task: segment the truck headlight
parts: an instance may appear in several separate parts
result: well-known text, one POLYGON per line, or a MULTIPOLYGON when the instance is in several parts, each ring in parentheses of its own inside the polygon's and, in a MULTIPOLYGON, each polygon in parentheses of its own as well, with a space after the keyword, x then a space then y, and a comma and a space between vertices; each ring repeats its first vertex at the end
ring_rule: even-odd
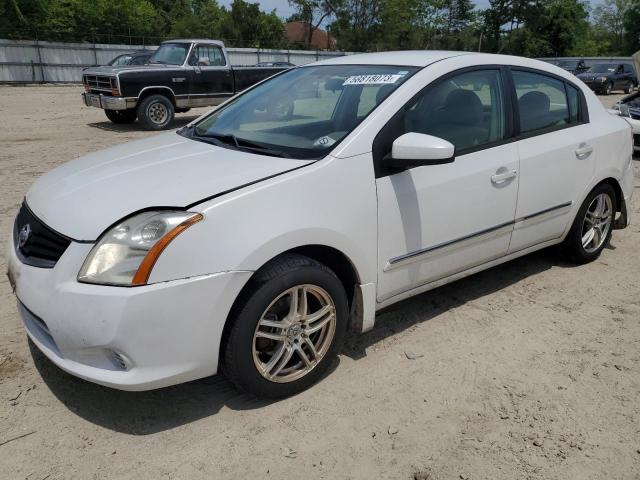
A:
POLYGON ((103 235, 89 253, 78 275, 78 282, 108 285, 127 286, 137 286, 146 284, 153 267, 162 252, 173 239, 186 229, 204 218, 200 213, 177 211, 151 211, 138 214, 121 222, 103 235))

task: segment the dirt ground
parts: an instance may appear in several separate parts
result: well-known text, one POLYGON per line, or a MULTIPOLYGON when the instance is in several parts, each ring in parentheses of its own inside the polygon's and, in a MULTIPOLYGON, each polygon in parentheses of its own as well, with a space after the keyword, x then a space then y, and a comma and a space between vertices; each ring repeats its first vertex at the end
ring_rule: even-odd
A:
MULTIPOLYGON (((631 210, 637 223, 614 234, 611 246, 592 264, 577 267, 560 261, 552 252, 540 252, 408 300, 379 316, 374 331, 361 336, 351 335, 330 376, 295 398, 266 403, 237 393, 224 378, 215 377, 153 392, 124 394, 67 376, 29 346, 5 275, 0 276, 0 479, 224 479, 228 478, 321 479, 640 479, 640 193, 636 193, 631 210)), ((18 205, 34 178, 67 160, 113 144, 149 135, 136 128, 110 125, 102 111, 81 106, 77 87, 0 87, 0 247, 4 253, 18 205)), ((181 126, 203 110, 178 116, 181 126)), ((636 161, 636 183, 640 185, 640 162, 636 161)), ((0 271, 7 270, 3 256, 0 271)))

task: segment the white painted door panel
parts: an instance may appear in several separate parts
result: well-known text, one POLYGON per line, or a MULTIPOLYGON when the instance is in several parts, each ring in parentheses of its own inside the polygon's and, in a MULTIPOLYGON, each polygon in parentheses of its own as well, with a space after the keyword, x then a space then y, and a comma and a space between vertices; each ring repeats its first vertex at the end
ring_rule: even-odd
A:
POLYGON ((379 257, 378 300, 382 301, 402 292, 504 255, 508 250, 517 201, 519 163, 516 143, 510 143, 457 157, 453 163, 420 167, 377 179, 379 239, 379 257))
POLYGON ((518 203, 516 213, 516 222, 509 251, 514 252, 535 244, 561 237, 568 225, 572 220, 573 204, 581 198, 585 186, 589 184, 594 174, 596 154, 595 143, 588 140, 592 138, 590 124, 585 124, 517 141, 520 158, 520 177, 518 203))

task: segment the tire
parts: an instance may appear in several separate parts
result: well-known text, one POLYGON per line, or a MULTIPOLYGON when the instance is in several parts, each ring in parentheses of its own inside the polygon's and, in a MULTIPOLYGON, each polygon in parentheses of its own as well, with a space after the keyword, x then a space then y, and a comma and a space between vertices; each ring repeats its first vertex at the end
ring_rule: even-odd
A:
POLYGON ((147 130, 162 130, 168 128, 175 116, 175 110, 172 102, 165 95, 155 94, 144 98, 137 106, 137 114, 138 120, 142 127, 147 130))
POLYGON ((286 254, 268 263, 256 273, 234 305, 223 339, 221 359, 222 372, 238 389, 260 397, 280 398, 292 395, 304 390, 313 384, 328 370, 342 345, 349 316, 348 302, 344 287, 333 271, 313 259, 298 254, 286 254), (291 314, 291 306, 294 290, 298 307, 295 318, 299 319, 290 325, 286 323, 291 314), (297 317, 306 305, 307 317, 297 317), (313 315, 325 311, 318 319, 312 320, 313 315), (312 362, 304 362, 299 350, 312 362), (309 341, 314 347, 314 351, 309 348, 309 341), (317 352, 316 361, 312 352, 317 352))
POLYGON ((562 251, 568 260, 581 264, 590 262, 598 258, 603 250, 610 240, 613 229, 613 224, 616 212, 616 193, 610 184, 600 184, 587 197, 580 208, 569 232, 562 245, 562 251), (595 228, 589 226, 595 221, 602 226, 595 229, 593 239, 585 245, 585 241, 588 239, 587 234, 595 228), (597 211, 599 197, 603 199, 605 209, 600 214, 597 211), (595 219, 593 214, 596 210, 595 219), (599 235, 596 242, 596 235, 599 235), (602 222, 607 222, 603 226, 602 222))
POLYGON ((612 82, 608 82, 603 91, 604 95, 609 95, 611 94, 613 89, 613 85, 612 82))
POLYGON ((624 89, 624 93, 626 94, 630 94, 634 87, 634 85, 632 81, 629 81, 625 87, 624 89))
POLYGON ((137 114, 136 109, 129 109, 125 110, 105 110, 105 114, 110 121, 115 124, 128 124, 132 123, 136 120, 137 114))

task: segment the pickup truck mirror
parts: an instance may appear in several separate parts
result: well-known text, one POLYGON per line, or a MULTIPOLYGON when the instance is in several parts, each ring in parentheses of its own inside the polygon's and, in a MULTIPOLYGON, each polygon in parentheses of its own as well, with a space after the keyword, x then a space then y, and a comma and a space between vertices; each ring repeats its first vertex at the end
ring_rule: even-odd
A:
POLYGON ((405 169, 419 166, 444 164, 454 162, 455 146, 448 141, 441 138, 425 134, 411 132, 400 136, 393 142, 391 155, 384 160, 392 167, 405 169))

